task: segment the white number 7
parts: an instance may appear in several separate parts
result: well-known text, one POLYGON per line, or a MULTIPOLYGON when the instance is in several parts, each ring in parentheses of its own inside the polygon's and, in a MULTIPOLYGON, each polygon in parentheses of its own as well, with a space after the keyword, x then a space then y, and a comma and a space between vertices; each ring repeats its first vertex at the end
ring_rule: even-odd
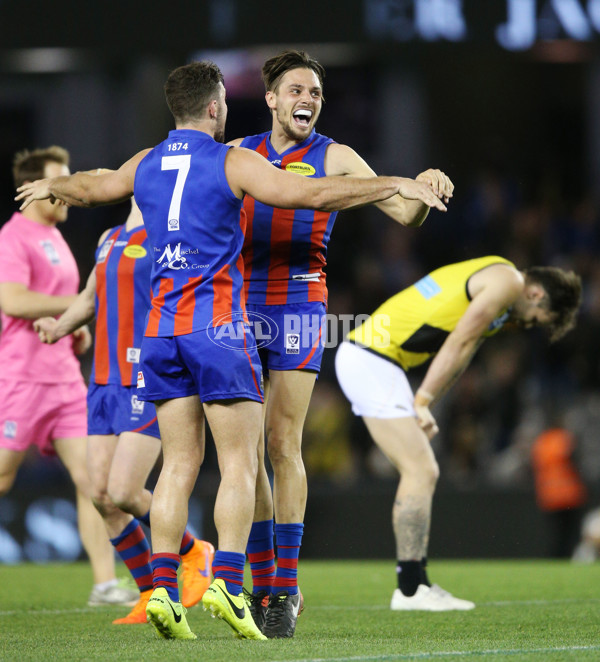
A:
POLYGON ((179 226, 181 201, 185 183, 190 167, 191 155, 175 155, 173 156, 163 156, 161 163, 161 170, 178 170, 177 177, 168 213, 168 231, 176 231, 180 229, 179 226))

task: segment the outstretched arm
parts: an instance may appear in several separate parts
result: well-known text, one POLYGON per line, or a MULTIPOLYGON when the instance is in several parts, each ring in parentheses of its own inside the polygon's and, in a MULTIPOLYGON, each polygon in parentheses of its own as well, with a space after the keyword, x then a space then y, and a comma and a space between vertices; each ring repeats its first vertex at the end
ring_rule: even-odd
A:
MULTIPOLYGON (((430 207, 423 199, 423 191, 426 186, 441 200, 447 204, 453 193, 454 185, 448 177, 442 171, 435 169, 430 169, 417 176, 414 180, 407 178, 404 185, 399 194, 382 201, 375 203, 378 208, 395 221, 406 226, 420 226, 427 217, 430 207)), ((345 145, 334 143, 328 146, 325 159, 325 170, 327 175, 338 175, 356 177, 373 177, 377 175, 364 160, 352 149, 345 145)))
POLYGON ((95 297, 96 283, 95 266, 87 280, 86 287, 77 296, 73 302, 62 315, 59 319, 52 317, 41 317, 34 322, 34 328, 42 342, 49 344, 53 344, 65 336, 75 332, 94 318, 95 310, 95 297))
POLYGON ((24 210, 32 201, 44 199, 59 199, 73 206, 89 207, 120 202, 129 198, 133 195, 133 187, 136 169, 140 162, 150 150, 148 149, 140 152, 130 159, 116 171, 102 170, 99 174, 95 172, 79 172, 72 175, 39 180, 26 183, 17 189, 15 200, 21 201, 20 211, 24 210))
POLYGON ((467 367, 483 339, 483 335, 493 320, 514 303, 524 287, 523 277, 516 269, 502 265, 494 265, 479 273, 479 290, 474 296, 465 313, 459 321, 454 330, 450 333, 429 367, 421 385, 415 395, 414 405, 419 424, 431 439, 439 431, 434 418, 430 411, 430 406, 441 398, 467 367))
MULTIPOLYGON (((230 187, 237 197, 242 198, 246 193, 265 204, 276 207, 290 209, 317 209, 325 211, 334 211, 361 206, 387 199, 403 191, 413 180, 397 177, 353 177, 339 176, 316 178, 305 177, 275 168, 261 156, 255 152, 244 148, 231 148, 228 153, 225 164, 225 171, 230 187)), ((422 201, 427 205, 445 211, 446 207, 427 185, 422 185, 422 201)))

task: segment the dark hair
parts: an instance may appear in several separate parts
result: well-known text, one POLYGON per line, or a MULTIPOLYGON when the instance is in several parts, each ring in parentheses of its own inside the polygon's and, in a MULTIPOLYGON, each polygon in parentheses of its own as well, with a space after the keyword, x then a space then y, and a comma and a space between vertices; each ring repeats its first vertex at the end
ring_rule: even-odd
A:
POLYGON ((211 61, 199 61, 178 67, 170 73, 164 86, 166 101, 176 123, 180 124, 201 119, 205 110, 210 102, 216 97, 218 85, 224 82, 223 76, 218 66, 211 61))
POLYGON ((548 325, 550 341, 554 342, 562 337, 575 326, 576 319, 582 298, 582 289, 581 278, 572 271, 568 271, 555 267, 533 267, 524 270, 527 282, 533 282, 542 286, 548 296, 548 309, 555 314, 555 320, 548 325))
POLYGON ((305 52, 290 49, 268 59, 264 64, 262 68, 262 77, 266 91, 276 91, 283 76, 286 72, 293 69, 302 68, 310 69, 315 72, 322 87, 325 75, 325 71, 323 67, 316 59, 312 58, 305 52))
POLYGON ((67 150, 58 146, 51 146, 46 148, 41 148, 30 151, 26 149, 17 153, 14 157, 13 162, 13 176, 15 188, 17 188, 27 181, 33 181, 44 178, 45 174, 45 167, 48 162, 54 162, 59 164, 68 166, 70 161, 70 156, 67 150))

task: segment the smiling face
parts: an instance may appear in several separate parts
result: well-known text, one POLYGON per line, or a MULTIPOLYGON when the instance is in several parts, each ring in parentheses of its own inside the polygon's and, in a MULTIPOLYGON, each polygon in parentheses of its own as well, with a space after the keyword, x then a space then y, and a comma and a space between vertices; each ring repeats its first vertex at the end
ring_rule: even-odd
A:
POLYGON ((322 88, 317 75, 311 68, 296 68, 288 71, 282 76, 275 90, 266 92, 266 101, 273 114, 273 132, 295 142, 302 142, 309 136, 317 121, 322 107, 322 88))

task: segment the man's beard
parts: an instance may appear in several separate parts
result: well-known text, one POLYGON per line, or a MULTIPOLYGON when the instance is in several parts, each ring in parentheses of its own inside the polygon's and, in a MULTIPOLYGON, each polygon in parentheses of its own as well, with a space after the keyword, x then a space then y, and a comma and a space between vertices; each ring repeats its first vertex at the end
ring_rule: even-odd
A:
POLYGON ((224 143, 225 141, 225 134, 224 130, 220 129, 215 133, 214 138, 215 141, 220 143, 224 143))
POLYGON ((287 137, 295 141, 300 142, 306 139, 306 134, 300 132, 300 130, 296 129, 291 122, 289 122, 283 118, 278 115, 278 119, 279 123, 287 137))

